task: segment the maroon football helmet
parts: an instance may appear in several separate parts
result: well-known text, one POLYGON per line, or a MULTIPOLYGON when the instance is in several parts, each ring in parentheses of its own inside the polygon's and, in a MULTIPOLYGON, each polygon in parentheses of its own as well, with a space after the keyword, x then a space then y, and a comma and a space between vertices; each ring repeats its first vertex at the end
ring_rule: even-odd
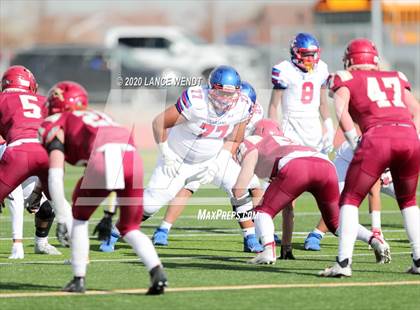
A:
POLYGON ((379 64, 379 59, 378 52, 373 42, 367 39, 363 38, 358 38, 350 41, 346 48, 345 53, 343 59, 344 64, 344 68, 347 69, 353 66, 358 65, 366 65, 375 67, 379 64))
POLYGON ((15 65, 8 68, 4 73, 1 80, 1 91, 6 91, 4 90, 11 89, 9 90, 15 89, 33 93, 36 93, 38 86, 34 77, 30 70, 23 66, 15 65))
POLYGON ((283 133, 279 125, 276 121, 269 119, 262 119, 256 123, 254 133, 252 134, 257 135, 262 137, 271 136, 283 136, 283 133))
POLYGON ((88 96, 87 92, 84 87, 79 84, 75 82, 69 81, 61 81, 54 85, 50 90, 48 94, 47 104, 48 106, 49 115, 57 113, 61 113, 67 111, 82 110, 86 110, 88 105, 88 96))

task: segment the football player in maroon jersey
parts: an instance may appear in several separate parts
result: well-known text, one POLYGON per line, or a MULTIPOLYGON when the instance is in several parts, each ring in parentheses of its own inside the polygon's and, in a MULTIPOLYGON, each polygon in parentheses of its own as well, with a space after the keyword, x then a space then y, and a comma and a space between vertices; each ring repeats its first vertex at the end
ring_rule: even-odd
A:
MULTIPOLYGON (((0 201, 2 201, 25 181, 32 176, 37 176, 45 184, 48 174, 48 155, 37 139, 37 130, 47 113, 45 106, 45 97, 37 94, 37 84, 34 76, 26 67, 16 65, 8 68, 4 73, 1 80, 0 107, 0 134, 6 142, 7 146, 0 160, 0 201)), ((38 213, 36 216, 38 237, 43 239, 42 249, 36 247, 36 252, 43 253, 47 252, 59 254, 57 250, 48 245, 46 239, 54 217, 51 207, 48 202, 40 209, 40 195, 38 203, 31 206, 31 212, 38 213)), ((19 237, 14 236, 14 247, 11 258, 23 258, 23 248, 19 237)), ((71 220, 70 208, 66 211, 65 207, 61 210, 56 210, 55 214, 59 222, 64 224, 66 219, 71 220)), ((23 194, 17 194, 21 202, 19 206, 21 210, 12 210, 14 223, 19 222, 15 217, 22 217, 23 207, 23 194)), ((13 228, 17 235, 21 235, 21 225, 19 229, 13 228)))
POLYGON ((334 101, 338 120, 346 138, 354 150, 354 156, 347 173, 344 187, 340 200, 340 234, 338 256, 335 264, 331 267, 324 270, 320 275, 330 277, 351 276, 351 265, 358 221, 358 208, 370 189, 386 168, 390 169, 394 185, 396 198, 403 217, 405 227, 412 249, 413 264, 407 271, 413 274, 420 274, 420 217, 416 199, 416 190, 418 178, 420 159, 420 145, 418 137, 419 125, 419 109, 418 102, 410 91, 410 85, 403 73, 395 71, 383 71, 379 69, 379 59, 377 50, 373 42, 364 38, 353 40, 348 44, 343 58, 345 70, 336 72, 330 79, 329 87, 334 94, 334 101), (354 121, 358 124, 362 132, 361 142, 357 143, 357 135, 354 125, 354 121))
MULTIPOLYGON (((241 170, 233 190, 235 198, 231 200, 232 204, 238 206, 249 202, 251 198, 245 187, 254 173, 261 178, 270 178, 271 181, 260 203, 255 209, 255 223, 257 232, 264 247, 263 251, 249 262, 255 264, 271 264, 276 261, 273 218, 297 197, 306 191, 311 193, 316 200, 324 220, 329 230, 334 234, 338 233, 339 210, 338 206, 339 196, 337 174, 334 166, 326 154, 322 154, 312 147, 299 145, 288 138, 284 137, 276 121, 264 119, 257 123, 254 135, 247 137, 240 146, 238 158, 241 163, 241 170)), ((359 239, 368 243, 374 248, 375 254, 383 259, 383 255, 389 247, 380 240, 364 227, 359 225, 358 234, 359 239)))
POLYGON ((150 272, 151 284, 147 294, 162 294, 167 284, 167 279, 160 261, 151 241, 139 228, 143 212, 143 170, 142 161, 136 153, 133 136, 130 131, 116 123, 107 115, 98 111, 87 109, 88 101, 88 94, 82 86, 74 82, 64 81, 58 83, 50 90, 47 103, 49 115, 41 125, 39 131, 41 142, 49 154, 48 184, 53 203, 60 205, 64 202, 64 162, 74 165, 86 166, 84 173, 74 189, 73 196, 73 223, 71 244, 72 252, 71 260, 74 277, 63 290, 70 292, 85 292, 85 278, 89 249, 88 220, 99 205, 112 191, 116 191, 120 215, 117 227, 123 238, 131 246, 150 272))

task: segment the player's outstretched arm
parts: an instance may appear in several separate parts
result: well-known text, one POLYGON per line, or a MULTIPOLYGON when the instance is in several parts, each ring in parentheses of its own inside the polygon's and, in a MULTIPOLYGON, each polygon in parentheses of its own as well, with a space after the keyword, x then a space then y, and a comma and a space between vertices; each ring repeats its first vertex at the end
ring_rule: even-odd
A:
POLYGON ((272 91, 268 109, 268 118, 278 121, 278 107, 281 106, 281 102, 283 93, 283 90, 281 89, 273 89, 272 91))
POLYGON ((330 115, 328 103, 328 94, 327 89, 326 87, 322 87, 320 91, 320 105, 319 109, 321 117, 323 121, 323 125, 325 129, 325 133, 323 137, 323 142, 324 146, 323 148, 327 154, 333 150, 333 145, 335 133, 334 125, 330 115))
POLYGON ((155 140, 158 144, 167 140, 167 129, 175 126, 176 125, 186 121, 185 117, 181 117, 181 115, 178 111, 174 105, 172 105, 159 114, 155 117, 152 123, 153 132, 155 140))
POLYGON ((334 94, 334 103, 336 115, 338 121, 341 128, 342 129, 347 140, 350 144, 353 150, 356 149, 357 145, 358 137, 357 132, 355 128, 353 120, 350 115, 348 110, 348 106, 350 98, 350 92, 347 87, 340 87, 334 94))
POLYGON ((227 137, 226 136, 225 142, 223 148, 229 151, 234 155, 235 155, 237 150, 239 146, 242 142, 244 138, 247 122, 248 121, 243 121, 235 126, 231 134, 227 137))
POLYGON ((419 133, 420 135, 420 108, 419 103, 412 93, 407 89, 404 89, 404 101, 411 113, 413 118, 413 121, 416 127, 418 135, 419 133))
POLYGON ((244 196, 247 192, 248 185, 253 177, 256 164, 258 160, 258 150, 254 149, 248 153, 242 161, 241 165, 241 169, 236 182, 234 186, 232 191, 235 198, 240 198, 244 196))

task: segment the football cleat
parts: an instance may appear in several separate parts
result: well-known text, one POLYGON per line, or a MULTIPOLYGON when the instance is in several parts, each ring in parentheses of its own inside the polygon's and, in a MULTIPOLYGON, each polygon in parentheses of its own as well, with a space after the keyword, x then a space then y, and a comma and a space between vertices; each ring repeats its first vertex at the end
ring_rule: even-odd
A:
POLYGON ((12 248, 11 255, 7 258, 12 259, 22 259, 24 258, 24 254, 23 243, 21 242, 14 242, 12 248))
POLYGON ((391 254, 389 244, 378 234, 373 234, 369 241, 369 245, 373 248, 375 254, 376 260, 377 263, 382 264, 390 263, 391 261, 391 254))
POLYGON ((304 248, 305 250, 314 251, 320 251, 321 249, 320 243, 323 237, 320 234, 312 232, 308 234, 308 235, 304 242, 304 248))
POLYGON ((85 284, 85 277, 74 277, 61 291, 78 293, 83 293, 86 291, 85 284))
POLYGON ((119 233, 114 229, 113 228, 111 235, 109 239, 107 240, 102 241, 99 248, 101 252, 114 252, 115 248, 115 245, 120 237, 119 233))
POLYGON ((281 240, 277 234, 274 234, 274 241, 276 244, 277 245, 281 245, 281 240))
POLYGON ((152 237, 153 243, 154 245, 163 246, 168 246, 168 236, 169 232, 168 229, 164 228, 157 228, 153 235, 153 239, 152 237))
POLYGON ((295 258, 292 252, 292 247, 291 245, 287 245, 283 246, 282 244, 281 249, 279 259, 284 260, 295 260, 295 258))
POLYGON ((351 265, 349 263, 349 259, 346 259, 340 262, 338 260, 338 256, 336 259, 336 263, 331 267, 327 268, 323 271, 319 272, 319 276, 326 277, 351 277, 352 275, 351 265))
POLYGON ((56 236, 58 240, 63 247, 69 247, 70 245, 70 240, 67 229, 66 224, 62 223, 57 223, 56 232, 56 236))
POLYGON ((272 242, 265 245, 264 246, 264 250, 260 253, 254 258, 248 261, 248 263, 253 264, 275 264, 276 260, 276 247, 274 242, 272 242))
POLYGON ((168 286, 168 282, 167 277, 164 271, 162 266, 158 266, 154 267, 150 272, 151 281, 151 285, 148 290, 146 294, 147 295, 157 295, 164 294, 164 288, 168 286))
POLYGON ((407 273, 414 274, 420 274, 420 258, 416 260, 413 259, 413 264, 407 271, 407 273))
POLYGON ((249 234, 251 235, 247 235, 243 240, 243 252, 245 252, 250 253, 248 252, 254 253, 258 253, 263 251, 264 249, 262 245, 259 242, 255 234, 249 234))
POLYGON ((34 253, 37 254, 57 255, 62 255, 62 253, 53 246, 47 242, 42 242, 44 243, 35 243, 34 249, 34 253))

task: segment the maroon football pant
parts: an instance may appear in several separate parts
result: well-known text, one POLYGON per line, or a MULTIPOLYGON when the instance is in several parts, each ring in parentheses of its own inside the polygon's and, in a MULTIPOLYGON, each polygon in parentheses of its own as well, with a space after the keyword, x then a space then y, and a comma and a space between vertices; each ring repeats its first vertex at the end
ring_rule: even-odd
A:
POLYGON ((45 188, 47 187, 49 162, 48 154, 41 144, 35 143, 25 143, 18 146, 7 147, 0 162, 0 201, 2 201, 18 186, 29 177, 34 176, 38 176, 45 188))
POLYGON ((329 230, 333 233, 337 231, 339 219, 339 209, 338 205, 339 199, 339 193, 337 176, 335 168, 332 163, 317 157, 304 157, 294 159, 289 162, 280 170, 267 189, 264 195, 261 203, 254 211, 264 212, 274 217, 290 203, 304 192, 310 192, 315 198, 323 218, 329 230))
POLYGON ((397 201, 399 205, 400 209, 416 205, 416 191, 419 171, 420 159, 420 145, 417 134, 414 128, 398 126, 384 126, 370 129, 367 133, 364 134, 361 142, 355 153, 346 175, 345 186, 342 193, 340 201, 340 205, 349 204, 359 207, 369 190, 377 180, 385 169, 389 167, 391 172, 397 201))
MULTIPOLYGON (((117 198, 117 203, 120 210, 120 216, 116 226, 119 230, 122 236, 133 230, 139 229, 143 213, 143 207, 142 203, 143 193, 143 168, 141 158, 134 152, 125 152, 123 155, 123 166, 124 172, 125 188, 120 190, 116 190, 117 198)), ((87 221, 95 210, 110 193, 104 185, 105 175, 105 166, 103 153, 95 153, 91 158, 85 171, 84 175, 78 182, 73 193, 73 217, 78 220, 87 221)))

